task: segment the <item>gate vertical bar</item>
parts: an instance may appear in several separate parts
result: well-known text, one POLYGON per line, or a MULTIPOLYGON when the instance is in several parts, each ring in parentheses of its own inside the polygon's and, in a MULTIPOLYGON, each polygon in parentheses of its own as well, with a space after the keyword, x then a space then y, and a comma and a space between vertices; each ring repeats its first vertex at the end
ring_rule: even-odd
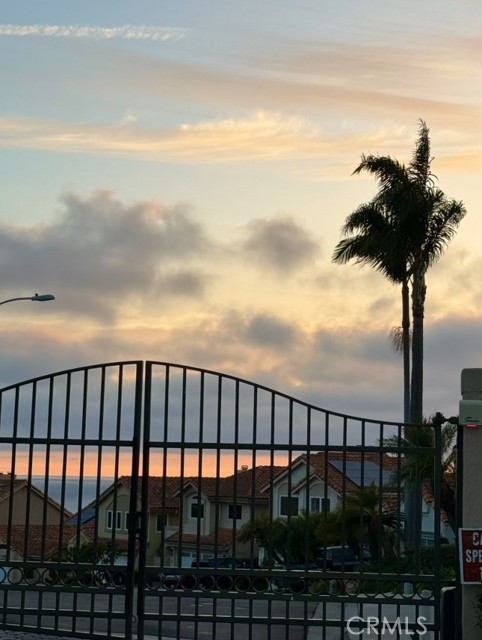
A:
POLYGON ((152 372, 152 363, 148 362, 145 365, 145 377, 143 386, 144 394, 144 413, 142 447, 141 503, 140 510, 137 518, 139 549, 138 584, 137 607, 137 632, 139 640, 143 640, 144 636, 145 586, 145 572, 147 549, 148 525, 148 490, 149 484, 150 430, 151 408, 152 372))
POLYGON ((137 519, 138 504, 138 481, 140 457, 142 417, 143 373, 143 362, 136 362, 136 377, 135 396, 134 419, 132 453, 132 468, 130 502, 129 510, 130 514, 128 526, 129 531, 128 544, 128 562, 126 580, 125 612, 126 616, 126 640, 131 640, 133 634, 135 581, 138 527, 137 519))
POLYGON ((433 615, 435 627, 439 631, 441 622, 441 601, 442 579, 442 571, 440 545, 441 540, 441 500, 439 496, 442 496, 443 469, 442 448, 442 438, 441 425, 434 424, 432 428, 434 429, 434 438, 435 452, 434 461, 434 492, 437 497, 434 507, 434 514, 435 518, 434 525, 434 544, 433 567, 432 569, 434 577, 433 593, 434 599, 433 615))

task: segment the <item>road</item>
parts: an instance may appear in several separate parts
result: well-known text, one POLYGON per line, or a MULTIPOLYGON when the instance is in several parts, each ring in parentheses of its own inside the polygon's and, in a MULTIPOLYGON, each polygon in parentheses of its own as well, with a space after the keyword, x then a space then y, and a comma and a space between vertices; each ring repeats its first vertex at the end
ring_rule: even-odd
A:
MULTIPOLYGON (((286 598, 239 594, 231 598, 218 594, 210 597, 203 593, 154 591, 147 594, 144 610, 144 632, 146 640, 277 640, 340 640, 345 637, 346 625, 340 622, 353 616, 386 618, 392 621, 399 617, 414 623, 419 615, 433 622, 433 603, 422 604, 418 596, 411 602, 400 596, 400 604, 384 604, 382 596, 371 599, 364 597, 356 604, 317 599, 300 601, 286 598), (334 627, 317 626, 322 620, 334 622, 334 627)), ((98 592, 82 593, 23 590, 10 590, 0 590, 0 620, 14 625, 26 625, 46 631, 57 629, 67 635, 76 631, 88 638, 94 633, 125 638, 127 629, 123 595, 98 592)), ((134 619, 132 632, 137 635, 138 627, 134 619)), ((426 640, 432 640, 433 633, 425 634, 426 640)))
MULTIPOLYGON (((179 598, 168 592, 156 592, 146 597, 144 635, 171 640, 213 640, 304 640, 307 636, 307 622, 316 608, 316 602, 303 602, 255 596, 251 598, 239 595, 234 598, 219 597, 215 598, 207 597, 202 593, 183 592, 179 598)), ((96 592, 88 593, 55 593, 48 591, 0 591, 0 602, 1 620, 13 624, 21 624, 52 631, 56 626, 65 633, 76 631, 88 635, 95 633, 125 637, 126 625, 123 596, 96 592), (66 612, 59 618, 58 611, 66 612)), ((134 634, 137 626, 134 620, 134 634)))

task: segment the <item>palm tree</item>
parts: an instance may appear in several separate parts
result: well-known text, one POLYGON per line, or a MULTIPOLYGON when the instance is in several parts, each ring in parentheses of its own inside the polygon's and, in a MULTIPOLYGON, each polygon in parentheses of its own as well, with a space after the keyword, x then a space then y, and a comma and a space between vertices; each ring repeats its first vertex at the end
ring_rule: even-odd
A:
POLYGON ((441 425, 433 417, 421 425, 414 425, 406 426, 402 437, 395 435, 388 437, 383 442, 384 446, 395 447, 403 452, 404 448, 410 449, 404 454, 404 463, 401 467, 396 479, 398 486, 402 484, 406 487, 416 487, 422 483, 426 483, 429 493, 447 516, 449 524, 455 534, 456 531, 456 500, 453 479, 455 475, 456 455, 455 443, 457 432, 457 426, 448 422, 441 425), (441 473, 440 494, 436 491, 435 472, 439 464, 441 473), (436 457, 436 429, 440 429, 440 458, 436 457))
POLYGON ((345 498, 331 514, 331 519, 326 521, 320 520, 316 533, 320 540, 328 540, 339 543, 346 543, 358 557, 362 557, 362 544, 367 544, 370 550, 371 562, 377 564, 382 558, 387 559, 395 557, 395 545, 396 531, 399 531, 403 517, 399 510, 389 508, 384 498, 393 497, 393 491, 387 492, 386 488, 381 489, 374 484, 360 487, 348 493, 345 498))
MULTIPOLYGON (((431 156, 429 130, 425 122, 420 120, 419 132, 411 162, 406 166, 389 156, 364 155, 354 173, 368 172, 377 179, 379 189, 373 200, 367 204, 363 204, 348 217, 342 230, 344 236, 335 249, 333 260, 342 263, 352 261, 373 266, 379 270, 392 282, 402 284, 402 316, 404 375, 404 423, 421 424, 423 416, 423 359, 424 319, 427 271, 440 257, 455 233, 466 212, 462 202, 448 199, 435 184, 436 177, 431 173, 431 156), (410 342, 410 324, 408 308, 409 285, 411 289, 412 336, 410 342)), ((421 503, 421 487, 407 487, 407 544, 416 548, 420 542, 420 517, 410 510, 421 503)))
POLYGON ((242 526, 238 535, 238 541, 242 543, 256 542, 259 547, 264 549, 267 565, 277 563, 282 565, 311 563, 315 561, 320 547, 324 541, 318 538, 317 533, 321 521, 330 519, 331 513, 315 513, 305 512, 300 515, 293 516, 288 519, 282 518, 271 520, 269 514, 262 514, 242 526))
POLYGON ((260 514, 260 515, 243 525, 240 530, 237 538, 240 543, 256 542, 259 547, 264 549, 266 562, 270 565, 275 563, 282 564, 286 563, 286 544, 285 521, 278 519, 273 521, 268 514, 260 514))
MULTIPOLYGON (((393 282, 393 264, 396 277, 404 276, 399 282, 406 283, 405 297, 411 283, 412 308, 411 377, 409 422, 421 424, 423 415, 423 337, 427 271, 441 256, 455 233, 466 212, 462 202, 448 199, 435 184, 436 177, 431 173, 431 155, 429 129, 424 121, 420 121, 419 132, 411 162, 406 166, 389 156, 364 156, 354 173, 366 171, 376 177, 379 187, 378 193, 370 204, 383 212, 389 223, 386 235, 381 238, 378 229, 367 246, 369 250, 368 256, 356 255, 362 262, 374 265, 393 282), (382 245, 376 251, 373 244, 381 241, 382 245), (405 270, 401 269, 404 262, 405 270)), ((349 216, 344 228, 345 235, 351 232, 364 237, 374 229, 350 223, 350 219, 356 212, 349 216)), ((406 315, 402 314, 402 325, 406 331, 404 338, 404 350, 408 350, 409 340, 406 315)), ((334 257, 336 261, 338 245, 334 257)))

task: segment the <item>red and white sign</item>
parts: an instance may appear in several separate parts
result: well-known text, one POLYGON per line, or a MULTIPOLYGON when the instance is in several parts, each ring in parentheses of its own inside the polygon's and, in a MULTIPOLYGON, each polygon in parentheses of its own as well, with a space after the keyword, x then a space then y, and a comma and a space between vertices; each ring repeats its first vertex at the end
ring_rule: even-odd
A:
POLYGON ((459 546, 460 568, 461 584, 482 584, 482 529, 459 529, 459 546))

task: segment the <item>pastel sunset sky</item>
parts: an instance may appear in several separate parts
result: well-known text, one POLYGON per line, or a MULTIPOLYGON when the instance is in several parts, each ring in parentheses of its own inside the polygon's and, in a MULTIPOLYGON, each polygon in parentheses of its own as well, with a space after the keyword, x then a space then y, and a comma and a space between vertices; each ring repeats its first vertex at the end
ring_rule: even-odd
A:
POLYGON ((315 0, 168 0, 2 1, 0 32, 0 299, 37 293, 55 293, 55 303, 17 302, 0 307, 0 386, 54 371, 99 362, 139 358, 193 365, 244 377, 331 410, 378 419, 402 420, 402 362, 392 351, 388 334, 400 321, 400 291, 366 267, 332 265, 331 256, 346 216, 376 193, 371 177, 351 175, 362 153, 392 154, 405 163, 410 160, 420 118, 430 127, 434 158, 433 169, 445 194, 464 201, 468 213, 444 258, 429 272, 426 316, 425 413, 457 414, 461 368, 482 366, 482 245, 480 179, 482 168, 482 7, 479 1, 315 0))

